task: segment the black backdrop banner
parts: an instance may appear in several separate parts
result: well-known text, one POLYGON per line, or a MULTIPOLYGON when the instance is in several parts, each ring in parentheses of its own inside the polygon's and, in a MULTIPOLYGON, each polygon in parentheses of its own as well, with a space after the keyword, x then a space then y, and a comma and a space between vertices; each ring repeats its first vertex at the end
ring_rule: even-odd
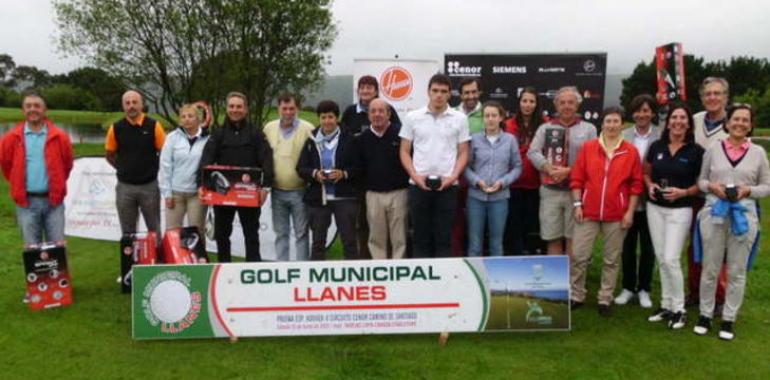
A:
POLYGON ((603 108, 607 57, 607 53, 526 54, 456 54, 446 53, 445 58, 445 72, 452 80, 452 105, 460 104, 459 85, 463 78, 476 77, 480 79, 482 88, 481 101, 498 100, 512 114, 519 107, 516 101, 521 90, 527 86, 534 86, 539 93, 538 100, 546 114, 550 116, 554 114, 553 100, 558 89, 563 86, 576 86, 584 99, 580 109, 583 119, 596 124, 603 108))

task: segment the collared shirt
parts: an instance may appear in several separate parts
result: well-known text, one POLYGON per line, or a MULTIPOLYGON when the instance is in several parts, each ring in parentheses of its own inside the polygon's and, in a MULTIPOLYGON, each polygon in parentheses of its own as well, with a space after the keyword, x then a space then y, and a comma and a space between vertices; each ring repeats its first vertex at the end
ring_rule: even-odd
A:
POLYGON ((722 128, 727 118, 723 118, 718 120, 711 120, 708 115, 708 113, 707 113, 704 118, 704 124, 708 134, 710 135, 714 130, 718 128, 722 128))
POLYGON ((599 135, 599 143, 609 158, 610 157, 611 157, 614 152, 619 148, 623 141, 623 138, 619 136, 617 141, 616 142, 613 146, 608 146, 606 143, 603 133, 599 135))
POLYGON ((197 132, 194 136, 190 136, 187 132, 188 131, 184 131, 184 133, 187 138, 187 139, 190 146, 191 148, 200 136, 201 136, 202 132, 203 129, 199 127, 197 132))
POLYGON ((283 125, 279 125, 279 129, 283 138, 286 139, 290 138, 296 129, 299 124, 299 120, 298 119, 294 119, 290 128, 284 128, 283 125))
POLYGON ((356 112, 359 113, 368 113, 368 107, 363 105, 361 102, 357 102, 359 103, 356 103, 356 112))
MULTIPOLYGON (((166 135, 160 122, 156 121, 154 132, 155 135, 154 144, 157 151, 161 151, 164 144, 166 135)), ((105 145, 105 150, 109 152, 116 152, 118 149, 118 145, 114 130, 114 124, 109 127, 107 134, 105 145)), ((133 126, 139 127, 144 123, 145 115, 146 114, 142 113, 135 119, 125 118, 133 126)))
POLYGON ((43 125, 42 129, 37 132, 32 131, 27 123, 25 123, 24 130, 25 157, 26 167, 26 188, 27 192, 41 193, 48 192, 49 188, 49 180, 46 168, 44 155, 45 143, 48 131, 47 126, 43 125))
POLYGON ((735 162, 739 161, 745 154, 748 150, 751 144, 750 139, 745 139, 747 140, 738 146, 736 146, 726 140, 721 140, 725 151, 730 161, 735 162))
POLYGON ((370 125, 369 129, 371 130, 371 131, 376 137, 381 138, 387 133, 388 129, 390 126, 390 124, 388 124, 388 125, 382 132, 382 133, 377 132, 375 128, 370 125))
POLYGON ((466 113, 464 105, 462 103, 455 108, 458 111, 466 115, 466 116, 468 118, 469 130, 470 135, 484 131, 484 126, 481 102, 478 102, 475 108, 469 112, 466 113))
POLYGON ((638 128, 634 125, 634 132, 633 145, 636 147, 642 161, 644 160, 646 153, 653 138, 653 129, 652 125, 650 125, 646 134, 640 134, 638 128))
POLYGON ((413 164, 418 175, 435 175, 445 177, 452 175, 457 158, 458 150, 458 144, 465 143, 471 139, 469 132, 468 121, 463 113, 448 107, 441 113, 435 116, 427 106, 413 111, 408 114, 399 134, 402 139, 410 140, 414 149, 413 164))

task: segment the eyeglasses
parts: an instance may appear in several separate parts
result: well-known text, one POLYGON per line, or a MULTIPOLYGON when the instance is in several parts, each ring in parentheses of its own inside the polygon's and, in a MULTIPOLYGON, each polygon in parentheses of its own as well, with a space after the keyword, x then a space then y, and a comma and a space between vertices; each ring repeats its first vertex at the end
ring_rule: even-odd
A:
POLYGON ((726 94, 726 92, 724 91, 709 91, 707 92, 703 92, 703 97, 722 96, 726 94))
POLYGON ((737 103, 733 103, 729 106, 732 108, 746 108, 750 110, 752 110, 752 105, 748 103, 741 103, 735 102, 737 103))

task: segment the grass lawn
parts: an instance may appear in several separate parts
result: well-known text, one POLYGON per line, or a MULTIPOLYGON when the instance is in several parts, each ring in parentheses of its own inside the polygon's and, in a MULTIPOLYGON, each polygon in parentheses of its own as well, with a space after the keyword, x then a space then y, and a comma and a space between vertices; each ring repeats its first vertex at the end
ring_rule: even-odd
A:
MULTIPOLYGON (((20 251, 21 243, 6 182, 0 179, 0 319, 4 325, 0 329, 0 373, 3 379, 73 378, 96 379, 228 379, 247 378, 272 379, 492 379, 537 378, 625 379, 629 378, 770 379, 768 359, 770 335, 770 257, 761 254, 749 276, 745 302, 736 327, 737 340, 730 342, 719 341, 713 333, 707 337, 696 337, 691 330, 698 311, 690 309, 690 322, 685 330, 671 331, 662 325, 645 322, 649 311, 635 306, 615 307, 611 319, 601 319, 596 312, 595 296, 601 259, 596 255, 588 278, 589 303, 573 313, 571 333, 516 333, 452 334, 446 347, 438 347, 436 334, 381 336, 258 338, 242 339, 235 344, 220 340, 134 342, 131 338, 130 298, 120 294, 115 280, 119 268, 117 244, 76 238, 69 239, 69 256, 76 302, 69 308, 32 313, 21 302, 24 280, 20 251)), ((99 144, 77 146, 77 154, 97 154, 102 150, 99 144)), ((764 253, 770 248, 770 238, 765 236, 761 246, 764 253)), ((764 216, 770 212, 770 201, 762 201, 764 216)), ((768 232, 770 224, 765 217, 761 226, 768 232)), ((656 279, 653 290, 657 300, 659 287, 656 279)))

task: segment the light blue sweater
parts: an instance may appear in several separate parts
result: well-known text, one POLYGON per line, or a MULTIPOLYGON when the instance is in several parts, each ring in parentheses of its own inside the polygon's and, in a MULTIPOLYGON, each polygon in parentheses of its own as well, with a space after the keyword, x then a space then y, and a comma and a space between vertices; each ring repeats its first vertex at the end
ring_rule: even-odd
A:
POLYGON ((487 138, 484 131, 471 135, 471 144, 468 164, 465 170, 464 174, 469 183, 469 189, 468 196, 484 201, 494 201, 510 198, 509 186, 520 176, 522 170, 522 163, 516 138, 511 134, 502 132, 498 135, 498 139, 492 144, 487 138), (503 188, 499 191, 490 194, 481 190, 477 185, 481 179, 490 187, 500 179, 503 183, 503 188))
POLYGON ((189 142, 187 133, 181 128, 177 128, 167 136, 160 157, 159 186, 162 198, 170 198, 173 192, 177 192, 192 193, 197 192, 198 187, 197 180, 199 165, 203 149, 209 137, 207 134, 200 133, 191 147, 189 142))

